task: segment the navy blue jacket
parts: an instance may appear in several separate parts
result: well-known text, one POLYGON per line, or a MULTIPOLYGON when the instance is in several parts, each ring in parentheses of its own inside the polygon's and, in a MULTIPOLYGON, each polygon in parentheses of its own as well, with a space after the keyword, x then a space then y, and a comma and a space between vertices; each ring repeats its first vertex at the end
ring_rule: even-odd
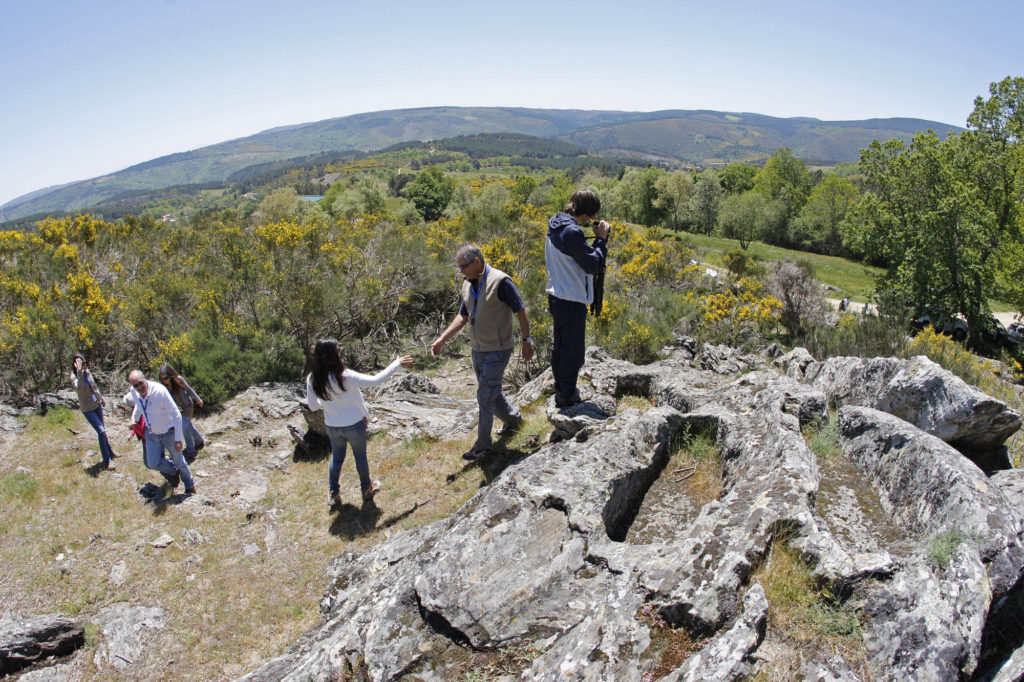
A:
POLYGON ((601 270, 607 256, 606 240, 597 238, 592 246, 588 243, 574 217, 565 213, 559 213, 550 219, 545 248, 545 254, 548 278, 546 292, 556 298, 588 304, 592 303, 594 295, 593 275, 601 270))

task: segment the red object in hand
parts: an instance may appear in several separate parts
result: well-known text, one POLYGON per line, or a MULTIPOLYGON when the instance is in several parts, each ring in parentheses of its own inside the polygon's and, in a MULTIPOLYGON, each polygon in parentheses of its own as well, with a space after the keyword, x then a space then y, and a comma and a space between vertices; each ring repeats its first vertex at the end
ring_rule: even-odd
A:
POLYGON ((138 422, 133 423, 129 430, 131 434, 135 435, 137 439, 142 440, 145 438, 145 419, 143 418, 138 422))

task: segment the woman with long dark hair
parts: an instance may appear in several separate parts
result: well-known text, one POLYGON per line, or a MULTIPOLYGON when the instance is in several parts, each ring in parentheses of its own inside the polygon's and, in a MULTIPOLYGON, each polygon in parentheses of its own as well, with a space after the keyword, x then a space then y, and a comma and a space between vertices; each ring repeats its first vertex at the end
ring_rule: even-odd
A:
POLYGON ((162 385, 167 388, 181 412, 183 433, 185 441, 185 457, 190 462, 194 460, 197 452, 205 446, 204 438, 197 430, 192 420, 194 410, 194 406, 203 407, 203 401, 174 367, 165 362, 160 367, 158 377, 162 385))
POLYGON ((70 380, 78 395, 80 409, 87 420, 97 433, 102 462, 102 468, 111 471, 115 469, 112 459, 117 456, 111 448, 105 429, 102 408, 104 400, 97 387, 94 379, 88 368, 88 363, 84 355, 76 354, 73 359, 70 380))
POLYGON ((370 376, 344 367, 337 341, 332 338, 318 340, 314 350, 312 371, 307 378, 307 403, 311 411, 323 410, 325 425, 332 449, 332 456, 329 468, 329 501, 332 505, 340 502, 339 478, 347 447, 351 444, 360 481, 363 503, 369 503, 380 489, 380 482, 371 480, 366 455, 366 437, 369 414, 359 388, 378 385, 393 375, 399 366, 411 366, 415 359, 410 355, 398 357, 382 371, 370 376))

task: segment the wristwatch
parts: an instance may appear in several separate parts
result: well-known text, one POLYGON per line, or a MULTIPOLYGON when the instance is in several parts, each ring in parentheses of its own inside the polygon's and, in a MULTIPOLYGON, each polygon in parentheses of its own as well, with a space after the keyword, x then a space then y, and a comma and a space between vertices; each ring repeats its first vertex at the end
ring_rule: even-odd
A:
POLYGON ((523 344, 524 343, 528 343, 533 344, 533 340, 532 336, 527 336, 522 339, 523 344))

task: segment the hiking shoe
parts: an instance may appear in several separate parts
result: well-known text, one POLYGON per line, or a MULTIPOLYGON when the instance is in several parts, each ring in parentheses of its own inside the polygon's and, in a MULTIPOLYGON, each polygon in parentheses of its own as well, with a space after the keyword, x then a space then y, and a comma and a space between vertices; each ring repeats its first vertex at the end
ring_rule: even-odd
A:
POLYGON ((340 492, 330 492, 328 502, 329 506, 340 505, 341 503, 340 492))
POLYGON ((580 403, 582 400, 578 390, 575 390, 569 398, 564 399, 560 396, 556 395, 555 402, 556 407, 561 408, 566 408, 580 403))
POLYGON ((185 495, 195 495, 196 493, 196 489, 193 485, 193 487, 186 487, 184 493, 185 491, 185 495))
POLYGON ((195 445, 195 451, 197 452, 202 450, 205 446, 205 441, 201 441, 195 445))
POLYGON ((167 476, 167 482, 170 487, 172 491, 177 488, 180 483, 180 476, 177 472, 168 478, 167 476))
POLYGON ((463 459, 469 462, 473 462, 477 460, 489 452, 488 449, 475 448, 475 447, 469 450, 462 455, 463 459))
POLYGON ((362 498, 364 503, 372 501, 374 497, 381 489, 381 483, 379 480, 375 480, 367 487, 362 489, 362 498))
POLYGON ((526 421, 521 416, 519 419, 510 423, 506 423, 498 432, 499 437, 506 437, 511 436, 519 432, 526 421))
POLYGON ((104 463, 102 467, 103 470, 110 471, 116 471, 116 467, 112 461, 107 461, 109 462, 104 463))

